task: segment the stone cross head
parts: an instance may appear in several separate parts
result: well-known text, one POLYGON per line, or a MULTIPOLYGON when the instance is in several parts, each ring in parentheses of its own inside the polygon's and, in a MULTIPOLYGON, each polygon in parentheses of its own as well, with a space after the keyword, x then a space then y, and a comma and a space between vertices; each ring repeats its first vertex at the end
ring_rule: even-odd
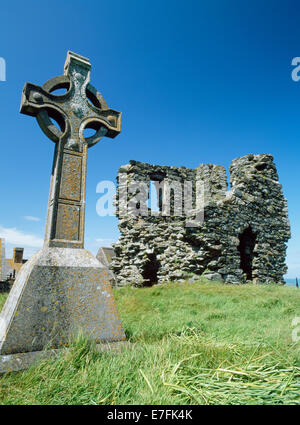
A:
POLYGON ((90 84, 90 75, 91 65, 88 59, 78 55, 72 52, 68 52, 64 70, 64 75, 53 78, 49 80, 41 87, 30 83, 26 83, 23 92, 20 112, 28 115, 35 116, 41 128, 48 137, 56 143, 62 138, 65 143, 66 147, 76 150, 82 149, 81 144, 87 143, 89 147, 95 144, 105 135, 112 138, 118 135, 121 129, 121 113, 108 108, 103 96, 90 84), (84 129, 89 128, 96 130, 96 134, 88 138, 84 138, 84 129), (58 89, 66 89, 66 93, 59 95, 51 94, 58 89), (51 120, 52 117, 59 124, 60 130, 55 126, 51 120))
POLYGON ((27 82, 23 90, 20 113, 36 117, 39 125, 45 134, 56 143, 51 181, 49 199, 45 239, 45 246, 83 248, 85 202, 87 149, 95 144, 104 136, 115 138, 121 131, 121 113, 108 107, 103 97, 90 83, 90 75, 91 65, 88 59, 68 51, 64 69, 64 75, 52 78, 41 87, 27 82), (94 129, 95 135, 85 138, 84 129, 94 129), (64 94, 55 95, 54 92, 59 89, 66 89, 64 94), (53 119, 58 125, 54 124, 53 119))

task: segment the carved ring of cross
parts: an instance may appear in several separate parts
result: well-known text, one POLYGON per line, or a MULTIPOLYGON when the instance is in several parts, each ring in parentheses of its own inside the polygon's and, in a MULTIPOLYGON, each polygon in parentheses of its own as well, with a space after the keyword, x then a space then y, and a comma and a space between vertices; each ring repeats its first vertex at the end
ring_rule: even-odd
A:
MULTIPOLYGON (((69 121, 63 110, 53 105, 50 107, 41 109, 36 117, 39 125, 43 132, 54 142, 58 142, 58 140, 63 138, 70 130, 69 125, 70 127, 69 121), (51 118, 57 122, 60 128, 57 127, 51 120, 51 118)), ((97 143, 106 133, 103 132, 103 121, 94 117, 92 120, 86 122, 84 128, 80 128, 80 140, 84 139, 88 146, 90 147, 97 143), (86 138, 82 135, 85 128, 90 128, 96 130, 96 132, 93 136, 86 138)), ((41 88, 49 94, 59 89, 66 89, 66 93, 59 95, 52 94, 52 96, 59 100, 63 101, 69 94, 72 90, 72 80, 67 76, 63 75, 49 79, 41 88)), ((95 110, 108 110, 107 104, 102 95, 89 83, 86 88, 86 96, 89 107, 95 110)))

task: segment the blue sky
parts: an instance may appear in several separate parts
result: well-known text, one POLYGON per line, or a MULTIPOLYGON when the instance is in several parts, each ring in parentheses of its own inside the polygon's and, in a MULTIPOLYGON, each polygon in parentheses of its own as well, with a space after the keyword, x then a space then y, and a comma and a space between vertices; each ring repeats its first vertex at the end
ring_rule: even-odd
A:
POLYGON ((300 205, 299 194, 300 82, 294 82, 291 77, 293 57, 300 56, 300 5, 298 1, 187 0, 183 2, 164 0, 116 0, 112 2, 99 0, 28 1, 24 2, 11 0, 0 6, 0 56, 6 60, 8 80, 0 83, 1 156, 0 179, 0 236, 8 238, 9 255, 13 246, 25 246, 25 256, 29 256, 42 244, 54 145, 41 131, 35 119, 19 113, 21 94, 25 81, 42 85, 49 78, 62 74, 67 51, 71 50, 91 59, 92 67, 91 83, 101 91, 110 107, 123 112, 122 133, 114 140, 104 139, 89 151, 87 184, 86 247, 95 253, 100 245, 107 245, 118 238, 117 219, 113 217, 99 217, 96 212, 96 203, 100 195, 96 193, 97 183, 102 180, 115 180, 119 166, 132 159, 165 165, 195 167, 202 163, 223 164, 228 170, 232 159, 250 153, 269 153, 273 154, 288 205, 292 231, 288 252, 289 277, 300 276, 300 205))

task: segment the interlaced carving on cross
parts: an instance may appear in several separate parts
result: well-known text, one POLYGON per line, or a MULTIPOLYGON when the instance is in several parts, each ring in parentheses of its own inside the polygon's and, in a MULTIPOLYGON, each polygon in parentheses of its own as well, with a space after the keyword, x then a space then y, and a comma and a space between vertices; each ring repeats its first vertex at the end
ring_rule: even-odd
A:
POLYGON ((45 239, 45 246, 83 248, 85 203, 86 173, 87 149, 95 144, 104 136, 113 138, 120 133, 121 125, 121 112, 109 109, 103 97, 90 83, 90 75, 91 65, 88 59, 71 52, 68 52, 63 75, 50 79, 41 87, 27 82, 23 90, 20 112, 37 118, 38 123, 45 134, 56 143, 50 189, 45 239), (95 134, 90 137, 84 137, 85 128, 95 129, 95 134), (66 93, 59 95, 52 94, 56 89, 66 89, 66 93), (56 121, 59 127, 56 126, 52 120, 56 121))

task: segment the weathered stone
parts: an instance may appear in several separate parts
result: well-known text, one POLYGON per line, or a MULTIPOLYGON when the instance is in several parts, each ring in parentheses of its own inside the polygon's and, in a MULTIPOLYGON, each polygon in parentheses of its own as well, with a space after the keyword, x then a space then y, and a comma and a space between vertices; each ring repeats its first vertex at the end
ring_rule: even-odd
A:
POLYGON ((114 284, 114 276, 113 272, 109 269, 109 267, 115 255, 114 249, 110 247, 100 247, 96 256, 96 257, 100 262, 100 263, 104 265, 108 274, 111 284, 114 284))
MULTIPOLYGON (((285 263, 286 243, 290 237, 290 229, 287 207, 272 156, 268 154, 254 155, 250 154, 234 160, 230 168, 230 177, 231 189, 227 191, 226 173, 224 167, 208 164, 203 164, 194 170, 180 167, 159 166, 132 161, 127 165, 122 167, 122 172, 118 177, 118 186, 116 204, 121 236, 114 246, 116 254, 111 265, 118 286, 131 284, 139 286, 149 284, 149 280, 144 277, 152 275, 152 283, 182 278, 181 273, 185 273, 188 279, 190 272, 200 275, 207 270, 211 274, 216 274, 229 283, 244 283, 250 280, 265 283, 273 282, 284 283, 283 277, 287 269, 285 263), (197 227, 189 227, 186 217, 173 214, 163 216, 163 209, 153 212, 149 207, 147 216, 131 214, 121 203, 123 195, 134 196, 126 190, 129 181, 141 181, 150 189, 150 182, 159 183, 163 180, 171 181, 173 179, 181 183, 181 194, 175 194, 173 200, 180 199, 193 205, 191 216, 196 215, 201 209, 201 205, 195 208, 195 188, 198 181, 204 185, 204 221, 197 227), (192 182, 192 187, 187 190, 184 185, 186 181, 192 182)), ((157 202, 161 203, 160 194, 157 202)), ((164 194, 162 187, 162 199, 164 194)))
POLYGON ((203 276, 209 280, 216 281, 223 281, 223 278, 221 274, 219 273, 207 273, 203 276))
POLYGON ((120 113, 109 109, 103 98, 89 83, 91 65, 87 59, 68 51, 64 76, 51 79, 41 87, 27 83, 24 88, 21 105, 21 113, 36 116, 39 124, 47 136, 56 143, 50 190, 44 248, 38 252, 24 265, 19 273, 0 316, 0 353, 4 355, 40 351, 47 347, 58 348, 68 344, 70 338, 80 331, 97 342, 118 341, 125 340, 125 335, 121 325, 109 282, 109 276, 103 265, 91 254, 83 249, 87 150, 104 136, 115 137, 120 131, 120 113), (95 136, 85 138, 82 131, 86 128, 92 128, 96 130, 95 136), (59 88, 67 89, 66 94, 55 96, 52 92, 59 88), (60 130, 53 125, 50 118, 54 118, 60 125, 60 130))
POLYGON ((117 341, 125 339, 109 282, 109 276, 99 261, 88 251, 83 249, 61 248, 53 248, 49 247, 39 251, 23 266, 12 288, 8 299, 1 314, 0 329, 0 353, 10 354, 41 350, 48 345, 55 349, 68 344, 70 337, 75 335, 81 330, 89 337, 97 342, 117 341))
POLYGON ((192 276, 187 279, 188 284, 189 283, 193 283, 199 281, 199 276, 195 275, 192 276))

